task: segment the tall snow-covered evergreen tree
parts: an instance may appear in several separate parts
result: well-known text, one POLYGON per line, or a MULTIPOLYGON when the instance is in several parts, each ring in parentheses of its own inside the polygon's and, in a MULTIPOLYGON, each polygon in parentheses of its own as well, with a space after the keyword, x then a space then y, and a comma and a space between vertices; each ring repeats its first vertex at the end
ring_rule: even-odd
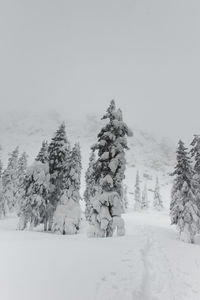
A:
POLYGON ((163 203, 161 195, 160 190, 159 180, 157 176, 156 179, 156 183, 154 192, 153 207, 154 209, 159 210, 159 211, 163 209, 163 203))
POLYGON ((187 148, 185 147, 183 142, 180 140, 179 139, 178 148, 176 152, 177 154, 177 164, 174 171, 171 175, 172 176, 176 176, 175 181, 176 187, 181 190, 182 186, 183 186, 183 182, 186 182, 190 187, 191 183, 192 171, 191 164, 191 160, 188 154, 187 148))
POLYGON ((192 141, 191 145, 192 147, 190 152, 192 157, 194 160, 194 167, 193 169, 194 171, 192 179, 192 185, 193 191, 196 197, 197 204, 200 211, 200 135, 194 135, 193 141, 192 141))
MULTIPOLYGON (((3 169, 3 165, 1 159, 0 160, 0 219, 5 216, 5 209, 4 200, 5 200, 3 196, 3 186, 2 179, 3 169)), ((0 152, 1 150, 1 145, 0 147, 0 152)))
POLYGON ((192 190, 192 179, 193 171, 192 173, 191 163, 190 159, 188 155, 187 149, 182 141, 179 141, 177 152, 177 164, 175 170, 171 175, 175 177, 172 190, 172 196, 170 208, 171 223, 176 224, 180 235, 180 239, 186 242, 194 242, 194 237, 197 231, 199 219, 198 213, 198 209, 196 203, 196 199, 195 195, 192 190))
POLYGON ((119 108, 117 111, 114 100, 112 100, 106 114, 101 118, 109 121, 102 129, 98 135, 98 143, 91 147, 93 151, 98 151, 98 158, 94 166, 95 176, 95 181, 99 188, 99 193, 92 202, 93 207, 92 220, 89 234, 92 236, 96 236, 103 237, 112 236, 115 229, 117 226, 119 235, 124 235, 124 223, 121 217, 122 209, 123 183, 126 164, 125 155, 125 150, 128 149, 126 136, 132 136, 132 132, 123 121, 122 112, 119 108))
POLYGON ((200 135, 194 135, 194 137, 191 143, 192 148, 190 152, 191 152, 191 156, 193 157, 195 162, 194 165, 194 171, 198 174, 200 174, 200 135))
POLYGON ((56 208, 62 194, 62 186, 64 169, 67 161, 70 155, 70 144, 68 140, 66 134, 65 125, 63 122, 56 132, 50 143, 48 150, 49 163, 50 181, 50 192, 49 199, 51 204, 56 208))
POLYGON ((185 242, 192 243, 194 243, 194 238, 197 232, 198 232, 199 222, 199 212, 198 208, 196 204, 196 198, 190 187, 188 185, 186 181, 185 181, 179 194, 179 196, 177 200, 178 212, 177 227, 179 231, 180 239, 181 240, 185 242))
POLYGON ((148 196, 147 185, 145 182, 144 188, 142 192, 141 206, 141 210, 145 210, 149 208, 148 196))
POLYGON ((48 162, 49 158, 48 151, 48 143, 47 141, 43 141, 42 144, 41 148, 35 160, 44 163, 48 162))
MULTIPOLYGON (((44 223, 44 231, 51 231, 52 227, 53 220, 53 216, 55 208, 53 204, 49 201, 49 197, 52 195, 50 193, 46 193, 44 196, 43 206, 42 204, 40 207, 40 217, 41 223, 44 223)), ((40 162, 43 164, 48 166, 49 169, 49 154, 48 149, 49 151, 49 146, 47 141, 43 141, 39 152, 35 160, 36 162, 40 162)))
POLYGON ((25 176, 25 175, 27 168, 27 162, 28 156, 26 152, 23 152, 19 158, 17 166, 17 175, 18 179, 21 179, 21 177, 24 178, 25 176))
POLYGON ((188 154, 187 148, 185 147, 183 142, 179 139, 178 148, 176 152, 177 154, 177 163, 174 172, 170 175, 175 177, 173 184, 171 195, 170 211, 171 223, 173 224, 177 224, 178 220, 179 212, 178 206, 177 205, 179 201, 178 198, 180 197, 180 193, 182 189, 184 182, 186 182, 189 188, 191 188, 192 172, 191 164, 191 160, 188 154))
POLYGON ((136 176, 135 188, 134 195, 134 202, 135 200, 134 206, 134 210, 136 211, 140 211, 141 209, 141 197, 140 182, 139 171, 137 171, 136 176))
POLYGON ((4 203, 5 205, 4 201, 3 192, 2 175, 2 171, 3 167, 1 160, 0 161, 0 219, 5 216, 5 207, 4 203))
POLYGON ((0 219, 5 216, 5 208, 4 201, 3 192, 2 177, 0 177, 0 219))
POLYGON ((28 154, 27 156, 26 152, 23 152, 21 156, 19 158, 17 166, 17 184, 16 201, 16 208, 17 212, 19 212, 19 208, 21 204, 19 203, 22 201, 25 190, 24 181, 27 169, 27 162, 28 154))
POLYGON ((96 161, 96 157, 94 152, 92 152, 90 156, 88 169, 87 170, 85 175, 86 187, 84 194, 85 208, 85 216, 87 221, 90 222, 91 222, 92 210, 92 200, 97 192, 97 186, 95 180, 95 172, 94 168, 96 161))
POLYGON ((108 123, 104 126, 98 135, 98 143, 93 146, 92 149, 94 151, 98 150, 98 159, 95 167, 96 177, 96 182, 101 184, 100 180, 104 178, 109 175, 112 179, 113 185, 114 190, 121 196, 122 192, 122 183, 125 177, 124 173, 125 173, 126 164, 125 155, 125 150, 128 150, 127 141, 127 136, 132 136, 132 132, 128 127, 123 121, 122 112, 120 109, 116 109, 115 101, 112 100, 106 114, 102 117, 103 121, 108 119, 108 123))
POLYGON ((4 170, 2 178, 3 186, 3 193, 5 206, 5 210, 6 212, 14 210, 16 205, 16 195, 18 187, 17 169, 18 165, 19 150, 18 147, 14 149, 14 150, 10 155, 7 168, 4 170))
POLYGON ((82 166, 81 161, 81 155, 80 148, 79 144, 75 144, 75 145, 71 152, 70 156, 67 161, 65 165, 64 171, 62 191, 61 197, 56 209, 54 216, 53 225, 53 231, 57 233, 64 234, 73 234, 77 233, 80 227, 81 216, 80 199, 81 199, 80 195, 81 173, 82 166))
POLYGON ((3 171, 3 165, 1 159, 0 160, 0 177, 2 177, 3 171))
POLYGON ((40 224, 42 220, 41 219, 41 212, 46 205, 46 198, 49 191, 49 183, 50 179, 49 170, 48 164, 45 164, 39 161, 35 161, 32 166, 28 168, 24 181, 25 191, 21 202, 20 203, 19 218, 20 216, 18 227, 19 230, 24 230, 30 223, 30 229, 40 224))

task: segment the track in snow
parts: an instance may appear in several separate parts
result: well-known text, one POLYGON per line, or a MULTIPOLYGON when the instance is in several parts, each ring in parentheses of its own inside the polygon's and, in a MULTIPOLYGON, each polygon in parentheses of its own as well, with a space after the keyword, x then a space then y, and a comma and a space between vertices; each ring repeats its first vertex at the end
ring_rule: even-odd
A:
POLYGON ((88 238, 84 232, 74 236, 60 236, 38 232, 22 232, 16 231, 16 219, 12 218, 0 221, 0 275, 1 299, 6 300, 64 300, 68 299, 73 300, 200 300, 200 261, 199 248, 200 240, 198 236, 195 245, 185 244, 177 240, 177 233, 169 224, 169 218, 167 213, 156 213, 150 212, 141 214, 131 213, 124 216, 126 223, 127 233, 125 237, 115 237, 107 239, 98 239, 88 238))
POLYGON ((98 289, 98 294, 97 299, 104 299, 103 296, 110 300, 114 299, 121 300, 125 299, 128 300, 174 300, 172 272, 169 267, 164 253, 158 242, 152 237, 152 233, 150 232, 142 226, 138 226, 134 228, 137 232, 137 239, 133 239, 138 243, 133 243, 133 248, 125 253, 124 258, 120 261, 117 270, 117 267, 112 271, 104 276, 98 289))

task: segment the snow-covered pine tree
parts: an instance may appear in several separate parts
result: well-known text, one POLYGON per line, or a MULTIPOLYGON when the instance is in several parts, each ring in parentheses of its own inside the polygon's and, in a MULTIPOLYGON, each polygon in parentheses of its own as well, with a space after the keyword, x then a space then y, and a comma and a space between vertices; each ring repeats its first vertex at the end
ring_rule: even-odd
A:
POLYGON ((99 192, 95 197, 92 202, 93 207, 92 220, 89 232, 89 236, 105 237, 112 236, 117 226, 118 235, 123 235, 125 232, 123 219, 121 217, 122 209, 123 183, 126 164, 125 155, 125 150, 128 149, 126 136, 132 136, 132 132, 123 121, 122 112, 119 108, 117 111, 114 100, 112 100, 106 114, 101 118, 109 121, 102 129, 98 135, 98 143, 91 147, 93 151, 98 151, 98 159, 94 166, 95 174, 95 181, 99 188, 99 192))
POLYGON ((25 191, 22 200, 20 204, 19 220, 18 229, 23 231, 30 223, 30 229, 32 229, 41 223, 41 211, 46 204, 46 198, 49 191, 49 180, 50 182, 49 168, 47 163, 45 164, 39 161, 35 161, 32 166, 28 168, 24 181, 25 191))
POLYGON ((42 144, 41 148, 35 160, 44 163, 48 162, 49 159, 48 154, 48 143, 47 141, 43 141, 42 144))
POLYGON ((192 148, 190 152, 191 152, 192 159, 193 157, 195 162, 194 165, 194 171, 198 174, 200 174, 200 135, 194 135, 194 137, 191 143, 192 148))
POLYGON ((66 124, 62 123, 56 132, 50 143, 48 150, 49 163, 50 181, 50 192, 49 199, 55 210, 62 194, 62 186, 64 169, 67 161, 70 155, 70 144, 67 138, 66 133, 65 125, 66 124))
POLYGON ((0 219, 5 216, 5 209, 4 202, 3 191, 2 176, 3 170, 3 166, 1 160, 0 161, 0 219))
POLYGON ((192 188, 194 193, 196 197, 197 204, 200 211, 200 135, 194 135, 193 141, 192 141, 191 145, 192 147, 190 152, 192 157, 194 160, 194 169, 193 167, 194 173, 192 179, 192 188))
POLYGON ((144 188, 142 192, 141 206, 141 210, 145 210, 149 208, 148 196, 147 185, 145 182, 144 188))
POLYGON ((163 209, 163 203, 161 195, 160 190, 159 180, 157 176, 156 178, 156 183, 154 192, 153 207, 154 209, 159 211, 163 209))
POLYGON ((191 161, 188 155, 187 148, 185 148, 184 143, 180 140, 178 145, 177 154, 177 164, 175 167, 175 171, 170 175, 176 176, 174 180, 172 191, 172 196, 170 208, 171 223, 176 224, 179 231, 180 237, 181 240, 192 243, 194 242, 194 237, 197 231, 198 227, 199 220, 197 204, 196 203, 196 199, 195 195, 192 190, 192 176, 193 174, 191 166, 191 161))
POLYGON ((140 182, 139 171, 137 171, 136 176, 135 188, 134 195, 134 202, 135 200, 134 206, 134 210, 136 211, 140 211, 141 209, 141 197, 140 182))
POLYGON ((23 152, 19 158, 17 166, 17 176, 20 182, 20 179, 25 177, 25 175, 27 168, 27 162, 28 156, 26 152, 23 152))
POLYGON ((24 181, 27 169, 27 162, 28 154, 27 156, 26 152, 23 152, 21 156, 19 158, 17 166, 17 184, 16 201, 16 207, 17 213, 19 213, 19 209, 21 205, 20 202, 22 201, 25 190, 24 181))
POLYGON ((54 216, 53 223, 53 231, 60 234, 76 234, 80 227, 81 216, 80 199, 81 199, 80 195, 81 173, 82 166, 81 161, 81 156, 80 147, 78 143, 76 143, 71 152, 70 156, 67 161, 65 165, 64 171, 62 191, 61 197, 56 209, 54 216))
POLYGON ((0 177, 2 177, 3 173, 3 165, 1 159, 0 160, 0 177))
POLYGON ((184 145, 184 144, 180 139, 178 143, 178 148, 176 152, 177 154, 177 158, 176 156, 177 162, 174 172, 170 175, 175 177, 172 188, 171 197, 170 210, 171 224, 177 224, 179 215, 179 203, 180 193, 182 189, 184 183, 185 181, 190 189, 191 187, 192 173, 191 162, 187 149, 184 145))
MULTIPOLYGON (((5 208, 4 204, 3 189, 2 179, 3 169, 3 165, 1 159, 0 160, 0 219, 5 216, 5 208)), ((1 145, 0 147, 0 152, 1 150, 1 145)))
POLYGON ((5 208, 5 214, 9 211, 13 211, 15 209, 16 203, 16 195, 18 187, 17 169, 18 165, 19 148, 18 147, 14 149, 14 151, 10 154, 7 167, 4 171, 2 177, 3 188, 3 192, 5 208))
POLYGON ((3 192, 2 177, 0 177, 0 219, 4 217, 5 215, 5 208, 4 201, 3 192))
POLYGON ((50 173, 50 185, 49 200, 47 209, 48 213, 48 230, 51 231, 53 222, 53 215, 56 209, 57 205, 60 200, 62 193, 62 187, 64 168, 65 164, 69 157, 70 153, 70 144, 67 138, 66 133, 65 125, 63 122, 59 127, 51 141, 48 148, 49 171, 50 173))
POLYGON ((198 232, 199 222, 199 212, 198 208, 196 204, 196 198, 191 189, 188 185, 186 181, 183 184, 180 194, 179 193, 180 198, 178 198, 179 203, 178 204, 179 215, 178 216, 177 227, 179 231, 180 239, 181 240, 185 242, 192 243, 194 243, 194 238, 197 232, 198 232))
POLYGON ((97 192, 97 188, 95 180, 95 173, 94 168, 96 160, 96 157, 94 152, 92 152, 89 159, 89 165, 85 175, 86 187, 84 194, 85 208, 85 216, 87 221, 90 222, 91 222, 92 210, 92 204, 91 202, 97 192))
MULTIPOLYGON (((44 200, 43 205, 40 206, 40 217, 41 223, 44 223, 44 231, 51 231, 53 220, 53 214, 55 209, 53 205, 49 200, 49 194, 47 194, 44 196, 44 200)), ((49 168, 49 151, 48 153, 49 147, 48 142, 44 140, 42 143, 42 145, 38 154, 35 160, 36 161, 38 161, 44 164, 47 164, 49 168)))

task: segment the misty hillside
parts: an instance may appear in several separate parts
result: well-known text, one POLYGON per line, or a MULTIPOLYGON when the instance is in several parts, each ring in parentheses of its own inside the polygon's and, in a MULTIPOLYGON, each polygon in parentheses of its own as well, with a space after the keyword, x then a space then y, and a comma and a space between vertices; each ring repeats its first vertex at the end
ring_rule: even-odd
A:
MULTIPOLYGON (((88 156, 90 151, 90 146, 96 142, 97 135, 103 123, 98 116, 87 116, 84 120, 77 119, 63 118, 59 113, 43 113, 19 112, 13 111, 5 116, 1 113, 0 124, 0 143, 2 147, 2 158, 5 164, 7 160, 7 155, 11 150, 18 145, 20 147, 20 151, 26 151, 29 156, 29 163, 33 160, 37 153, 44 139, 50 140, 57 128, 63 120, 66 122, 67 135, 72 143, 79 141, 81 145, 83 156, 83 166, 87 165, 88 156)), ((127 152, 127 157, 128 167, 135 168, 143 167, 144 169, 167 173, 169 168, 173 166, 174 160, 175 148, 172 142, 166 138, 159 139, 147 132, 145 132, 136 128, 130 128, 133 130, 134 136, 129 139, 129 145, 130 151, 127 152)))

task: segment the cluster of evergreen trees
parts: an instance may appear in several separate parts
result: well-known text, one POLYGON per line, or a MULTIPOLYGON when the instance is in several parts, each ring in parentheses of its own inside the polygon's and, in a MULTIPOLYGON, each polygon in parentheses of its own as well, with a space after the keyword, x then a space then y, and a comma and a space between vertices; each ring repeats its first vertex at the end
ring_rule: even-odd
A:
MULTIPOLYGON (((72 150, 66 135, 65 125, 63 123, 58 129, 49 144, 45 141, 43 142, 40 150, 34 162, 31 166, 27 167, 27 156, 24 152, 19 159, 19 151, 17 147, 11 155, 6 169, 2 172, 2 166, 0 163, 0 213, 3 217, 9 212, 16 210, 19 217, 18 230, 25 230, 28 226, 32 229, 40 224, 44 224, 44 230, 46 230, 62 234, 72 234, 77 233, 80 227, 81 215, 80 201, 81 169, 82 169, 80 148, 79 144, 75 144, 72 150)), ((84 193, 85 207, 85 215, 89 225, 89 236, 104 237, 112 236, 116 229, 119 236, 125 234, 124 222, 121 215, 127 207, 128 203, 127 196, 127 186, 123 184, 126 163, 125 156, 125 150, 128 150, 127 141, 127 137, 132 135, 131 129, 124 123, 121 110, 117 108, 113 99, 102 119, 106 121, 99 134, 97 143, 91 147, 92 151, 86 176, 86 188, 84 193)))
MULTIPOLYGON (((4 170, 0 160, 0 217, 4 217, 9 212, 16 211, 19 217, 18 229, 23 230, 29 226, 32 229, 43 222, 45 231, 50 231, 62 234, 73 234, 79 232, 81 217, 80 199, 81 173, 82 168, 80 146, 76 143, 72 149, 66 135, 64 122, 58 129, 49 144, 45 140, 33 164, 27 168, 27 155, 24 151, 20 156, 18 147, 10 154, 7 166, 4 170)), ((86 184, 84 195, 85 207, 85 216, 89 226, 88 232, 90 236, 101 237, 111 237, 116 229, 119 236, 125 234, 124 222, 121 215, 127 208, 127 187, 124 183, 126 163, 125 152, 128 148, 127 143, 127 137, 132 136, 132 132, 123 120, 122 111, 117 108, 113 99, 102 119, 106 121, 98 136, 98 142, 91 147, 91 154, 87 171, 85 176, 86 184)), ((170 209, 171 223, 177 225, 180 235, 180 239, 189 242, 194 242, 195 234, 200 231, 200 135, 195 135, 189 152, 180 139, 178 144, 177 155, 177 162, 174 172, 170 175, 174 176, 170 209)), ((135 200, 134 210, 139 211, 149 209, 147 184, 141 194, 139 173, 137 171, 134 196, 135 200)), ((154 192, 153 209, 162 210, 163 206, 158 178, 157 177, 154 192)))
POLYGON ((180 237, 182 241, 193 243, 195 235, 199 232, 200 216, 200 135, 195 135, 191 144, 191 149, 189 152, 181 140, 179 141, 177 151, 177 163, 174 172, 170 175, 174 176, 173 188, 172 188, 170 209, 171 223, 177 225, 180 237))
POLYGON ((0 172, 1 176, 0 208, 1 216, 5 216, 8 212, 17 211, 19 219, 18 229, 23 230, 29 225, 31 229, 42 223, 44 224, 44 230, 47 230, 64 234, 76 233, 79 229, 81 216, 80 201, 80 192, 81 162, 81 156, 79 144, 76 144, 72 150, 66 135, 65 125, 61 124, 51 141, 49 145, 45 140, 33 164, 27 168, 27 156, 24 152, 19 159, 19 151, 17 147, 10 156, 7 167, 2 173, 2 167, 0 172))
MULTIPOLYGON (((146 182, 144 185, 142 193, 141 190, 140 185, 140 181, 139 170, 136 175, 135 189, 134 194, 134 210, 137 211, 147 210, 149 208, 148 191, 146 182)), ((153 209, 157 210, 159 211, 163 209, 163 204, 161 195, 160 191, 160 187, 158 178, 157 176, 154 192, 153 205, 153 209)))

